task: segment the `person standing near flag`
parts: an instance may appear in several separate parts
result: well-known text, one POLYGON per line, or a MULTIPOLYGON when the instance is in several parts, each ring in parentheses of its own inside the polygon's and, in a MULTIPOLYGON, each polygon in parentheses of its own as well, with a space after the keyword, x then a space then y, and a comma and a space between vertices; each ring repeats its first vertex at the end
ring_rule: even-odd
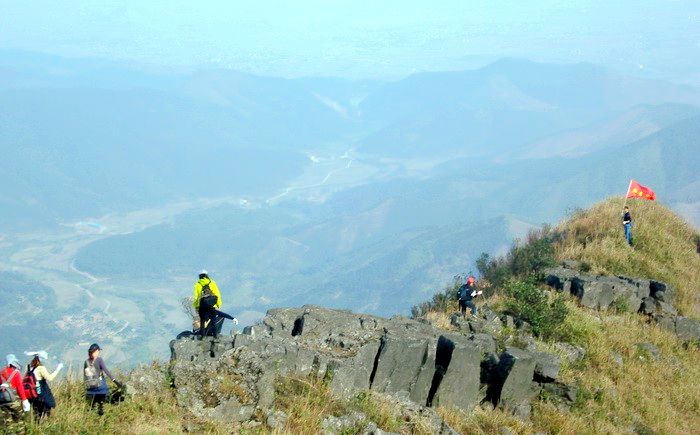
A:
POLYGON ((629 211, 629 207, 625 205, 622 219, 623 227, 624 225, 625 238, 628 243, 631 247, 633 243, 632 234, 632 219, 629 211))
POLYGON ((631 246, 633 245, 632 228, 632 219, 629 212, 629 208, 626 204, 628 198, 635 198, 644 199, 652 201, 656 201, 656 194, 652 189, 642 185, 634 180, 630 180, 627 192, 625 196, 625 202, 623 208, 622 222, 624 229, 626 242, 631 246))

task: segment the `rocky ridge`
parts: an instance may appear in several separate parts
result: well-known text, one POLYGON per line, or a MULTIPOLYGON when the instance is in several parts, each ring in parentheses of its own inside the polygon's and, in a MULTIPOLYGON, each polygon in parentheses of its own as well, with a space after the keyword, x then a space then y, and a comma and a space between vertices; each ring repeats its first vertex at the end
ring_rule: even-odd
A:
POLYGON ((612 276, 594 275, 579 271, 580 264, 572 261, 566 261, 559 266, 544 271, 546 283, 557 291, 569 293, 577 297, 583 306, 593 309, 607 309, 614 306, 624 311, 635 312, 646 315, 663 327, 669 330, 685 341, 700 340, 700 321, 679 315, 673 304, 675 293, 672 287, 665 283, 655 280, 635 278, 622 275, 612 276))
MULTIPOLYGON (((530 414, 530 402, 545 387, 566 403, 575 400, 575 388, 556 383, 561 361, 557 355, 537 351, 523 324, 519 332, 531 343, 524 349, 509 347, 498 353, 495 334, 511 320, 485 309, 479 318, 463 319, 458 314, 452 318, 458 332, 448 332, 421 321, 398 317, 387 319, 374 316, 310 306, 270 310, 259 325, 246 328, 242 334, 200 341, 188 336, 172 341, 171 372, 178 402, 199 416, 218 419, 234 419, 241 422, 253 419, 255 415, 273 413, 276 378, 282 375, 304 376, 326 380, 334 394, 343 398, 351 398, 366 390, 393 397, 416 413, 439 420, 432 408, 436 405, 449 406, 471 411, 475 406, 504 408, 524 417, 530 414)), ((438 433, 448 431, 442 422, 434 427, 438 433)))
MULTIPOLYGON (((407 419, 420 418, 430 422, 432 433, 452 433, 452 429, 435 413, 434 406, 455 407, 469 412, 478 406, 484 409, 502 408, 524 419, 530 415, 532 400, 543 396, 565 411, 577 401, 577 387, 560 382, 559 372, 563 362, 572 363, 586 356, 583 348, 567 343, 553 343, 556 354, 540 350, 525 321, 483 307, 477 317, 464 317, 458 313, 451 315, 451 330, 440 329, 424 319, 386 318, 312 306, 270 310, 260 324, 245 328, 243 333, 200 341, 187 336, 172 340, 170 372, 178 403, 199 417, 273 427, 284 424, 286 416, 275 408, 276 383, 281 375, 325 381, 335 396, 350 399, 368 391, 390 398, 407 419)), ((663 282, 620 276, 598 276, 579 271, 574 261, 546 270, 544 281, 556 291, 570 293, 589 309, 622 309, 646 315, 684 340, 700 340, 700 322, 679 315, 673 305, 674 290, 663 282)), ((327 433, 339 433, 365 420, 365 415, 353 415, 326 418, 323 423, 327 433)), ((659 350, 649 343, 638 343, 639 350, 656 360, 659 350)), ((365 433, 382 433, 371 421, 365 433)))

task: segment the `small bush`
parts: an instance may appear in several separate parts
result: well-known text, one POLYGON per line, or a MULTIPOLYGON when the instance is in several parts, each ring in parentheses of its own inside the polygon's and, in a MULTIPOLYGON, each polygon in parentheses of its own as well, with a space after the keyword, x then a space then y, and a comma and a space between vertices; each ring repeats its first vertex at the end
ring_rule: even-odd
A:
POLYGON ((434 294, 432 298, 428 301, 415 305, 411 309, 411 318, 419 318, 429 312, 443 312, 456 311, 458 308, 458 290, 461 285, 461 277, 455 277, 453 285, 449 285, 441 292, 434 294))
POLYGON ((507 255, 493 259, 486 253, 482 253, 476 262, 481 278, 490 284, 486 291, 487 296, 492 294, 515 278, 519 279, 534 276, 540 278, 539 276, 545 268, 556 264, 553 243, 561 237, 546 226, 539 230, 531 231, 523 242, 515 243, 507 255))
POLYGON ((506 310, 518 318, 529 323, 535 335, 543 339, 548 339, 557 337, 557 331, 564 322, 568 314, 568 309, 561 294, 550 303, 548 294, 536 286, 533 279, 523 281, 512 281, 507 284, 505 290, 508 298, 505 302, 506 310))

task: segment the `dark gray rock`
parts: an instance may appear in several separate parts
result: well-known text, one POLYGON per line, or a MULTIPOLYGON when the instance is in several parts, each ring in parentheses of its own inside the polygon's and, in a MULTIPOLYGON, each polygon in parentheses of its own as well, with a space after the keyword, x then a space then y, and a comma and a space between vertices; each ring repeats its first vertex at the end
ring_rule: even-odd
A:
POLYGON ((387 335, 382 338, 375 375, 372 380, 371 389, 378 392, 387 393, 394 393, 403 392, 410 393, 417 380, 424 362, 427 358, 429 346, 428 338, 398 337, 387 335))
POLYGON ((545 352, 535 351, 532 354, 535 360, 535 378, 542 382, 552 382, 557 379, 561 365, 560 358, 556 355, 545 352))
POLYGON ((568 343, 560 342, 554 344, 555 348, 564 354, 564 358, 570 363, 574 363, 580 360, 585 357, 586 352, 584 348, 568 343))
POLYGON ((508 315, 504 315, 501 320, 502 320, 504 327, 511 329, 515 329, 516 327, 515 320, 512 316, 508 315))
POLYGON ((668 314, 673 316, 677 315, 677 310, 671 305, 667 303, 652 297, 645 297, 642 301, 639 311, 640 312, 647 315, 668 314))
POLYGON ((578 392, 577 387, 561 383, 555 382, 555 383, 542 384, 542 388, 544 399, 550 402, 568 407, 569 407, 576 401, 578 392))
POLYGON ((349 398, 355 395, 358 391, 367 390, 370 386, 370 378, 374 367, 375 359, 379 350, 380 341, 369 343, 361 348, 354 356, 342 359, 338 358, 329 359, 326 365, 326 370, 327 376, 331 378, 330 387, 334 394, 343 398, 349 398))
MULTIPOLYGON (((606 309, 616 300, 622 301, 630 311, 638 311, 644 298, 651 296, 652 282, 648 280, 621 276, 598 276, 577 272, 573 270, 561 267, 546 269, 545 274, 547 284, 559 291, 566 291, 577 297, 582 305, 594 309, 606 309)), ((654 288, 661 288, 662 283, 654 282, 660 285, 654 288)))
POLYGON ((479 395, 482 352, 470 340, 465 340, 463 336, 449 335, 440 336, 437 351, 436 364, 447 367, 433 399, 433 404, 442 406, 455 407, 468 411, 472 410, 479 401, 479 395))
POLYGON ((156 393, 168 391, 170 387, 167 382, 165 370, 158 367, 150 366, 140 366, 130 371, 125 380, 126 390, 126 395, 137 396, 151 396, 156 393))
POLYGON ((650 280, 650 295, 657 300, 672 304, 675 298, 675 293, 672 287, 665 283, 658 281, 650 280))
POLYGON ((503 408, 521 414, 526 410, 521 405, 528 404, 531 399, 537 394, 537 390, 532 386, 535 366, 535 360, 532 354, 524 350, 513 348, 508 348, 501 355, 499 359, 498 371, 502 384, 499 396, 498 405, 503 408))
POLYGON ((474 345, 476 347, 484 354, 490 353, 495 354, 496 352, 496 341, 492 335, 483 333, 471 333, 468 338, 474 345))
POLYGON ((689 341, 694 340, 700 340, 700 321, 681 316, 677 316, 675 319, 675 332, 678 337, 683 340, 689 341))

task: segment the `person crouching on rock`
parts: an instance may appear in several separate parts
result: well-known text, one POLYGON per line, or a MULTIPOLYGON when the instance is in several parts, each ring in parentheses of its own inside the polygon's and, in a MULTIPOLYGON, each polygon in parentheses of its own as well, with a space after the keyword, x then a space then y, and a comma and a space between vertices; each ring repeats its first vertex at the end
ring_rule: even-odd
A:
POLYGON ((466 308, 469 307, 473 316, 477 315, 477 307, 473 302, 473 298, 478 295, 482 294, 482 291, 477 291, 475 284, 475 278, 470 275, 467 280, 467 282, 460 287, 458 292, 459 298, 459 302, 460 310, 463 316, 466 317, 466 308))
POLYGON ((59 363, 53 373, 49 372, 43 363, 48 357, 47 351, 38 351, 36 352, 25 352, 26 355, 33 356, 28 368, 28 373, 34 376, 36 383, 37 397, 31 401, 35 416, 39 418, 50 416, 51 410, 56 406, 55 401, 49 382, 54 380, 63 367, 63 363, 59 363))
POLYGON ((104 376, 107 375, 117 387, 122 388, 122 384, 115 379, 107 368, 103 360, 100 356, 101 349, 99 345, 95 343, 89 347, 88 354, 88 358, 84 364, 84 381, 86 389, 86 397, 92 408, 97 407, 99 415, 103 415, 103 405, 109 393, 109 388, 104 376))
POLYGON ((216 326, 217 311, 221 306, 222 302, 221 295, 216 282, 209 278, 207 270, 202 270, 199 274, 199 280, 194 284, 193 303, 193 307, 197 310, 200 321, 200 330, 199 328, 200 339, 207 335, 209 328, 212 328, 213 334, 216 339, 218 332, 216 326))

